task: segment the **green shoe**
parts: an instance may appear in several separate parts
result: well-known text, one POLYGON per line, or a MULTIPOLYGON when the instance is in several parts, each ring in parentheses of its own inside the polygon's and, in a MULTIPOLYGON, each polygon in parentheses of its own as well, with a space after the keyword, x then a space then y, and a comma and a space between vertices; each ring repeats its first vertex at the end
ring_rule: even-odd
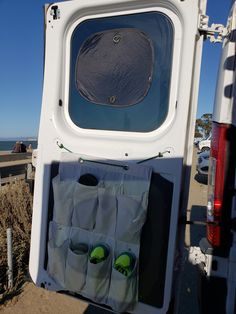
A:
POLYGON ((90 254, 89 259, 91 263, 96 264, 97 264, 105 260, 109 254, 109 252, 108 248, 104 245, 103 244, 99 244, 93 248, 90 254))
POLYGON ((119 255, 115 261, 114 266, 114 268, 125 276, 127 277, 131 274, 133 270, 135 265, 135 261, 136 259, 134 255, 128 252, 124 252, 119 255))

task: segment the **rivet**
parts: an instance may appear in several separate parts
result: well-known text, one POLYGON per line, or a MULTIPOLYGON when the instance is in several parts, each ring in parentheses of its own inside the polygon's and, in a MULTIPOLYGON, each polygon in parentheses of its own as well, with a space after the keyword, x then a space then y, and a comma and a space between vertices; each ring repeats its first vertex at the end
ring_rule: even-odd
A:
POLYGON ((110 96, 109 98, 109 102, 112 104, 114 104, 116 100, 116 96, 112 95, 114 96, 110 96))
POLYGON ((119 43, 121 39, 121 35, 120 34, 116 34, 113 38, 113 42, 116 44, 118 44, 119 43))

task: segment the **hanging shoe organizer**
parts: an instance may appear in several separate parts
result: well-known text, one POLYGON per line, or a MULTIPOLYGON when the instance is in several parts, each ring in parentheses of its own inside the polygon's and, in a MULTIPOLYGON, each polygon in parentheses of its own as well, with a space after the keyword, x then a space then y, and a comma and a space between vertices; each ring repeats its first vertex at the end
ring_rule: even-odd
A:
POLYGON ((78 293, 98 303, 106 304, 116 311, 121 312, 133 309, 138 300, 138 273, 140 238, 141 230, 146 218, 151 172, 152 168, 130 163, 125 166, 118 162, 113 165, 109 163, 96 162, 87 160, 81 163, 75 154, 76 162, 61 162, 59 168, 59 174, 52 180, 54 198, 53 219, 50 223, 49 228, 48 253, 48 274, 65 290, 78 293), (116 259, 123 253, 130 253, 134 258, 134 264, 131 271, 127 274, 123 274, 114 267, 116 259), (91 250, 98 245, 102 245, 106 247, 108 253, 105 259, 95 264, 90 261, 91 250))

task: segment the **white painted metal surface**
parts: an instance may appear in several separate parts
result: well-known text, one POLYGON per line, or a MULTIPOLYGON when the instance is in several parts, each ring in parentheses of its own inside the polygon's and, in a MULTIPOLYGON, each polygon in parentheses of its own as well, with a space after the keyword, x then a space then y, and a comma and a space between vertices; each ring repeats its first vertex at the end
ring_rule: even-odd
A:
POLYGON ((213 120, 219 123, 226 123, 236 125, 236 115, 234 106, 235 88, 235 50, 236 46, 235 39, 236 17, 236 8, 234 4, 231 11, 228 20, 227 27, 228 31, 233 30, 224 40, 223 45, 221 61, 219 68, 218 76, 218 80, 216 90, 214 108, 213 116, 213 120))
POLYGON ((184 167, 191 167, 194 125, 196 110, 201 57, 202 40, 198 33, 199 11, 204 14, 206 1, 149 0, 145 1, 133 0, 105 0, 95 1, 75 0, 56 4, 60 13, 60 18, 53 20, 51 13, 51 6, 47 7, 45 19, 46 31, 44 86, 38 145, 34 201, 32 234, 30 258, 30 273, 33 280, 39 287, 42 283, 49 289, 55 290, 59 289, 48 275, 44 265, 48 223, 48 205, 51 165, 53 161, 60 162, 63 149, 58 148, 62 144, 72 152, 100 159, 123 160, 136 161, 156 156, 159 152, 170 151, 164 158, 151 161, 147 164, 152 166, 154 171, 171 180, 174 184, 173 201, 171 211, 171 216, 164 298, 163 308, 156 308, 140 303, 135 309, 135 313, 165 313, 168 309, 171 298, 178 216, 181 192, 187 194, 182 184, 188 189, 189 177, 184 176, 184 167), (171 88, 168 115, 160 128, 148 133, 122 132, 95 130, 85 130, 74 125, 68 114, 68 101, 70 54, 70 46, 71 36, 76 26, 83 21, 90 19, 156 11, 165 14, 172 21, 174 32, 174 40, 173 63, 171 78, 171 88), (59 107, 59 100, 63 102, 59 107))

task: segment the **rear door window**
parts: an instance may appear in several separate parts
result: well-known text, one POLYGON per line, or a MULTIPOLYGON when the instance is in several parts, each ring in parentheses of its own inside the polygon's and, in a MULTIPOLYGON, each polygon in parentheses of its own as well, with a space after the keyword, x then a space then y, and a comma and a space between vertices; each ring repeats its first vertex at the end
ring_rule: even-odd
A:
POLYGON ((71 47, 70 90, 69 97, 69 114, 73 123, 80 128, 117 131, 136 132, 151 132, 162 125, 168 113, 173 43, 173 29, 172 24, 168 17, 161 13, 155 12, 137 14, 87 20, 78 25, 72 34, 71 47))

